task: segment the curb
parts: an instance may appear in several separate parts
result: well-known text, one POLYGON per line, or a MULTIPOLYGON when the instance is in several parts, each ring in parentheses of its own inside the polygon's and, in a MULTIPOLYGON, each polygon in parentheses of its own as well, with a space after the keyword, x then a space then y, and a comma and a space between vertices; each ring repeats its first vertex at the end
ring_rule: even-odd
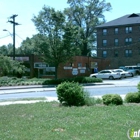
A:
MULTIPOLYGON (((58 86, 56 85, 28 85, 24 86, 10 86, 0 87, 0 90, 5 90, 18 89, 26 89, 39 88, 49 88, 47 89, 51 88, 55 88, 58 86)), ((115 85, 111 83, 84 83, 79 85, 86 86, 93 86, 106 85, 115 85)))
POLYGON ((29 86, 31 85, 28 85, 24 86, 10 86, 0 87, 0 90, 5 90, 18 89, 25 89, 38 88, 54 88, 57 86, 55 85, 33 85, 29 86))

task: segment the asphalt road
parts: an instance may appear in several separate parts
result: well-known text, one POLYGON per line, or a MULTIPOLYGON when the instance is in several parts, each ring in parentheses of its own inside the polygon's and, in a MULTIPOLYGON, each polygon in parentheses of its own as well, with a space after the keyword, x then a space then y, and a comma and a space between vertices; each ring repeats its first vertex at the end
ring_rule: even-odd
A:
MULTIPOLYGON (((90 96, 100 97, 105 94, 111 93, 112 94, 120 94, 123 98, 127 93, 132 92, 137 92, 137 84, 138 84, 140 80, 140 76, 136 76, 132 78, 128 78, 120 80, 105 80, 103 81, 103 85, 98 84, 93 86, 92 85, 88 86, 84 86, 84 89, 89 92, 90 96)), ((55 88, 34 88, 30 89, 22 89, 4 90, 0 90, 0 100, 7 99, 14 99, 27 98, 34 97, 32 98, 43 97, 57 97, 56 90, 55 88)))
MULTIPOLYGON (((98 97, 99 95, 99 97, 105 94, 111 93, 112 94, 117 94, 124 95, 128 93, 129 92, 136 92, 137 90, 137 88, 133 86, 131 87, 116 87, 106 86, 108 87, 104 86, 105 87, 101 86, 100 87, 96 88, 98 87, 94 88, 96 87, 85 88, 85 90, 89 92, 90 96, 94 96, 98 97)), ((55 90, 53 91, 44 91, 32 92, 18 93, 14 94, 16 93, 4 94, 0 95, 0 100, 5 99, 16 99, 25 98, 29 98, 33 97, 31 98, 44 97, 57 97, 56 91, 55 90)))

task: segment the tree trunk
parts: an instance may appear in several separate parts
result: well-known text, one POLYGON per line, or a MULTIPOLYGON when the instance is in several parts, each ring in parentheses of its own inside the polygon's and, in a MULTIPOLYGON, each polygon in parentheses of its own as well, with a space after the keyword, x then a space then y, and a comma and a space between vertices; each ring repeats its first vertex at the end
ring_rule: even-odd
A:
POLYGON ((84 43, 82 53, 83 56, 88 56, 86 55, 90 52, 89 51, 87 47, 87 43, 84 43))

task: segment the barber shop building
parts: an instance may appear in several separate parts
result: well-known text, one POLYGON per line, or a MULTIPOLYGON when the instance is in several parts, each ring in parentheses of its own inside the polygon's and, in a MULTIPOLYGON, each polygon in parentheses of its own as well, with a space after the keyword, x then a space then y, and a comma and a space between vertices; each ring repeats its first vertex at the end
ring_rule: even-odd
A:
MULTIPOLYGON (((73 56, 73 61, 68 62, 64 64, 60 64, 58 68, 58 74, 57 72, 58 78, 69 78, 77 76, 88 76, 92 73, 100 71, 98 70, 106 69, 109 67, 110 63, 110 61, 106 59, 97 58, 85 56, 75 56, 74 58, 73 56)), ((55 68, 53 65, 47 64, 48 63, 42 61, 39 57, 39 56, 34 55, 22 56, 21 55, 19 56, 16 55, 15 59, 19 61, 23 62, 23 64, 27 67, 25 76, 27 76, 31 78, 35 77, 42 78, 50 78, 54 79, 55 77, 55 68)))

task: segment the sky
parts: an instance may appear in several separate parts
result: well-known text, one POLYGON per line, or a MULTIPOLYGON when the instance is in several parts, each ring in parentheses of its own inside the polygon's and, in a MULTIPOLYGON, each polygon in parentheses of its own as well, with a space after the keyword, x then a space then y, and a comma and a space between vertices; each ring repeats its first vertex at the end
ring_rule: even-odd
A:
MULTIPOLYGON (((13 43, 12 35, 13 31, 13 26, 11 23, 7 22, 9 18, 10 17, 15 14, 18 15, 15 19, 15 22, 22 24, 15 27, 16 35, 15 41, 16 43, 16 48, 20 46, 21 42, 27 38, 27 37, 31 38, 33 35, 37 34, 37 32, 36 28, 31 20, 33 17, 33 15, 37 16, 42 9, 42 8, 44 5, 52 7, 56 9, 57 10, 64 10, 64 8, 68 7, 67 2, 67 0, 0 0, 0 46, 4 45, 8 45, 9 43, 13 43), (8 31, 3 31, 3 29, 5 29, 8 31)), ((105 18, 107 22, 125 15, 128 14, 136 13, 140 13, 140 0, 106 0, 106 2, 108 2, 111 4, 112 8, 112 10, 104 13, 105 17, 105 18)))

